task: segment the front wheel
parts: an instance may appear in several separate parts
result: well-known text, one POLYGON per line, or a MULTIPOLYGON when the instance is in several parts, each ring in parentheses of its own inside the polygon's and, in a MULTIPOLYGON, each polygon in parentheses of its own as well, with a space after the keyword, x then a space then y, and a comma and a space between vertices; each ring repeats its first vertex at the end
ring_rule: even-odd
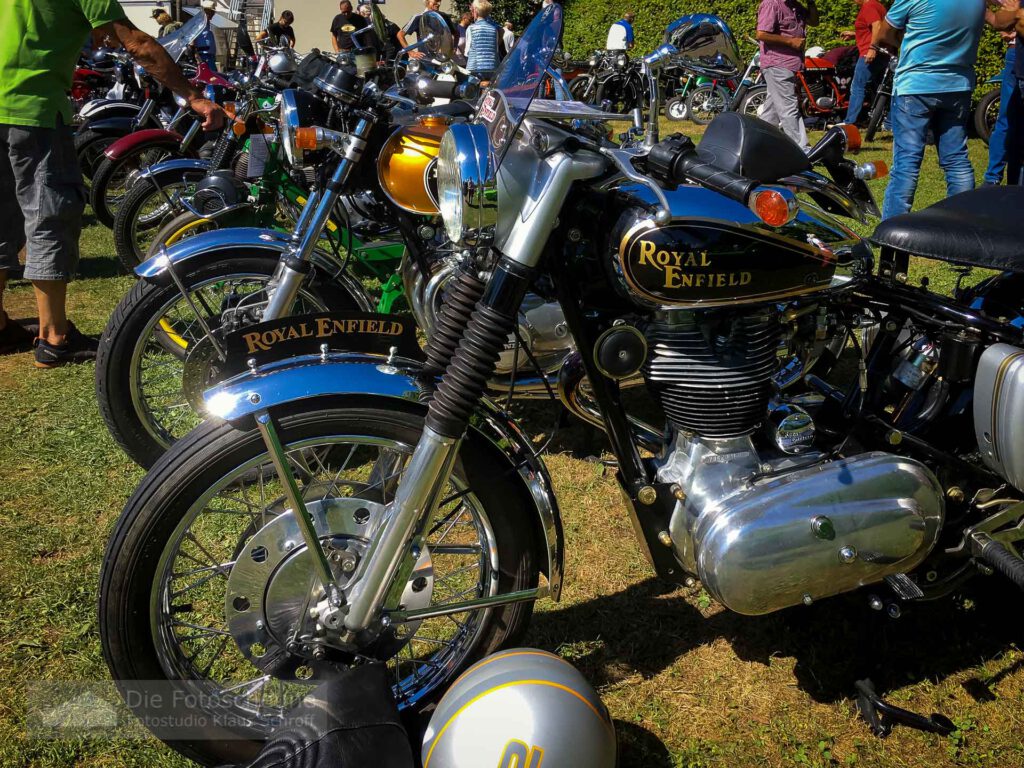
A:
POLYGON ((725 111, 729 103, 729 94, 724 88, 711 84, 705 84, 693 89, 688 98, 689 119, 697 125, 708 125, 719 114, 725 111))
POLYGON ((977 135, 988 145, 993 130, 998 117, 1001 105, 1001 89, 996 89, 984 94, 974 112, 974 124, 977 135))
POLYGON ((739 111, 743 114, 755 117, 760 117, 763 108, 767 100, 767 90, 766 86, 753 86, 748 92, 740 104, 739 111))
POLYGON ((153 146, 139 146, 117 158, 104 157, 94 170, 90 192, 90 203, 98 221, 108 228, 113 228, 115 212, 124 199, 138 171, 169 158, 182 156, 180 150, 171 148, 165 145, 153 146))
POLYGON ((104 151, 121 137, 99 133, 90 129, 86 129, 77 131, 74 138, 74 147, 80 168, 86 183, 90 182, 97 167, 105 158, 104 151))
POLYGON ((686 97, 682 96, 674 96, 665 103, 665 115, 668 120, 677 122, 686 120, 689 116, 689 109, 686 97))
POLYGON ((883 94, 877 96, 874 102, 865 131, 865 139, 868 141, 873 141, 879 128, 883 123, 890 109, 891 97, 883 94))
MULTIPOLYGON (((257 429, 209 421, 176 446, 147 476, 120 516, 104 557, 100 591, 100 633, 106 662, 128 704, 150 700, 143 681, 158 681, 171 710, 145 714, 186 718, 201 730, 186 741, 180 732, 154 726, 154 733, 187 757, 207 765, 247 763, 286 711, 313 687, 351 665, 373 660, 386 662, 399 708, 417 713, 427 706, 473 661, 520 640, 533 609, 527 602, 396 625, 346 644, 336 631, 317 624, 313 609, 322 602, 307 550, 257 429)), ((314 405, 275 415, 278 432, 287 454, 288 467, 305 500, 343 593, 359 579, 374 530, 385 522, 386 510, 422 429, 422 417, 399 408, 340 407, 314 405)), ((495 454, 469 436, 464 444, 402 599, 409 610, 535 587, 539 578, 528 502, 495 454)))
MULTIPOLYGON (((99 409, 113 437, 134 461, 144 467, 151 466, 171 444, 200 423, 201 391, 217 382, 214 348, 204 329, 197 311, 213 333, 221 337, 227 328, 239 328, 259 322, 268 297, 266 289, 278 265, 277 257, 231 254, 198 266, 176 268, 189 297, 183 296, 175 284, 138 281, 118 305, 101 337, 96 366, 96 387, 99 409)), ((356 299, 337 284, 325 280, 314 270, 301 288, 293 314, 359 309, 356 299)))
POLYGON ((129 274, 146 258, 155 234, 175 219, 183 210, 178 199, 186 192, 187 182, 181 177, 169 183, 156 178, 145 179, 140 183, 132 185, 116 210, 113 220, 113 231, 115 251, 120 263, 129 274))

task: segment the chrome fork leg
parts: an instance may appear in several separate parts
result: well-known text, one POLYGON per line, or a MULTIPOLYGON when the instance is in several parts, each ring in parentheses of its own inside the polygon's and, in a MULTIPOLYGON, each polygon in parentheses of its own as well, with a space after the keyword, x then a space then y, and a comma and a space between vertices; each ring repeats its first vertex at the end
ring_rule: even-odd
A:
POLYGON ((462 440, 441 435, 426 426, 400 483, 389 515, 375 533, 361 571, 353 580, 355 585, 348 597, 348 612, 345 619, 345 627, 353 633, 366 629, 381 607, 396 608, 409 576, 422 551, 423 544, 441 493, 446 486, 462 440))

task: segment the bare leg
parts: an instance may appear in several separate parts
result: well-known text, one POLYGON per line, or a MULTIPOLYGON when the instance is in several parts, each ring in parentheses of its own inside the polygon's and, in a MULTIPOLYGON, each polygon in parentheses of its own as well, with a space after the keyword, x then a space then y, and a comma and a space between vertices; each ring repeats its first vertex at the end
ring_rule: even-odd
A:
POLYGON ((47 343, 56 346, 63 343, 67 332, 66 301, 67 282, 60 280, 33 280, 39 316, 39 329, 38 336, 47 343))

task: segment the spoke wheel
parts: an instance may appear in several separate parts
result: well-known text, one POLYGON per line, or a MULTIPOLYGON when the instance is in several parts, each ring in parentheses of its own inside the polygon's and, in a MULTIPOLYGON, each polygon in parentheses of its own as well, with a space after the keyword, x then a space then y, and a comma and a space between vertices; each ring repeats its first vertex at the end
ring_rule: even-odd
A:
POLYGON ((186 192, 188 186, 184 180, 180 180, 157 187, 152 181, 133 185, 114 216, 113 229, 116 253, 123 267, 130 273, 145 259, 154 237, 183 211, 177 199, 186 192))
MULTIPOLYGON (((393 626, 348 647, 309 618, 321 595, 301 536, 282 542, 273 529, 286 527, 293 518, 280 481, 255 430, 237 430, 226 424, 207 423, 175 448, 152 472, 125 509, 107 552, 101 589, 101 631, 106 659, 123 692, 136 690, 133 681, 160 680, 195 695, 193 701, 215 702, 222 733, 182 744, 170 733, 154 727, 155 732, 185 754, 207 764, 238 761, 256 749, 285 714, 310 688, 354 665, 380 660, 386 665, 399 708, 421 710, 472 661, 520 638, 531 609, 523 604, 471 611, 393 626), (250 593, 238 589, 265 562, 269 566, 250 593), (239 617, 248 615, 246 629, 239 631, 239 617)), ((277 419, 290 470, 315 520, 326 507, 341 511, 321 537, 328 552, 343 553, 356 563, 329 557, 342 590, 351 586, 373 533, 394 493, 422 426, 421 417, 395 410, 340 409, 312 410, 277 419)), ((536 585, 530 522, 523 497, 482 446, 465 446, 427 534, 424 551, 405 588, 403 600, 412 606, 436 606, 536 585)), ((211 715, 200 703, 198 715, 211 715)))

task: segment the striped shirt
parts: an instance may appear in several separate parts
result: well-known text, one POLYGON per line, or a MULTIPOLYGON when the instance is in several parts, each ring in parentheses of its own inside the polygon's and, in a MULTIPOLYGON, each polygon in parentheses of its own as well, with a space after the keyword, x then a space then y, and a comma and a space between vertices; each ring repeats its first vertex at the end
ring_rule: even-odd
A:
POLYGON ((468 27, 466 31, 466 45, 467 67, 470 72, 493 72, 499 64, 498 36, 502 31, 494 21, 488 19, 479 19, 468 27))

